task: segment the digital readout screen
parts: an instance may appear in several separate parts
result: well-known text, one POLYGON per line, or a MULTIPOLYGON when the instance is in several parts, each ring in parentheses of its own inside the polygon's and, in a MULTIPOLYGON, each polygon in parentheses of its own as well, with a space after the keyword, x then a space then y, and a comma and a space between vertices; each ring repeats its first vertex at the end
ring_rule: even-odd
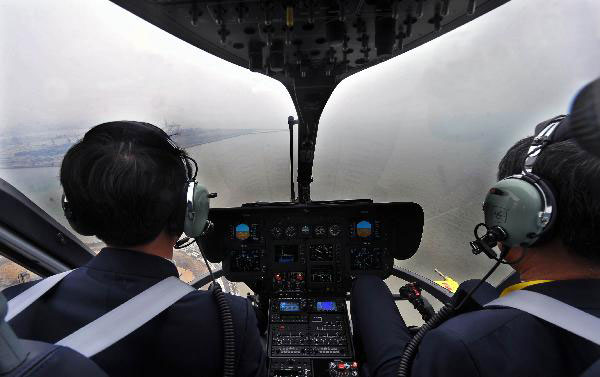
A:
POLYGON ((335 311, 337 310, 336 303, 333 301, 317 301, 316 303, 316 307, 317 311, 335 311))
POLYGON ((250 227, 246 224, 238 224, 235 228, 235 237, 239 240, 243 240, 241 241, 248 239, 250 236, 250 227))
POLYGON ((286 264, 297 263, 299 258, 299 245, 277 245, 275 248, 275 262, 281 264, 286 264))
POLYGON ((297 312, 301 311, 299 302, 294 301, 280 301, 279 306, 280 312, 297 312))
POLYGON ((356 232, 359 237, 363 237, 364 238, 368 237, 372 235, 372 224, 368 221, 361 221, 356 224, 356 232))

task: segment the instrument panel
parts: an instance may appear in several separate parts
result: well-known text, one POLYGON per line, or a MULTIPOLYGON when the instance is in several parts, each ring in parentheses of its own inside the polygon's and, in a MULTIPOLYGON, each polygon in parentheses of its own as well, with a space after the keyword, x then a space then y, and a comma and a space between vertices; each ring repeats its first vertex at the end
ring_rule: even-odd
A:
POLYGON ((414 203, 338 203, 322 202, 317 204, 299 205, 273 205, 220 209, 211 209, 209 219, 214 225, 214 231, 207 237, 206 255, 213 262, 222 261, 226 279, 233 281, 244 282, 253 287, 257 287, 263 294, 279 296, 290 293, 341 294, 350 290, 352 278, 363 273, 377 274, 384 278, 389 275, 394 259, 408 259, 415 253, 420 243, 423 225, 423 213, 421 207, 414 203))
POLYGON ((418 250, 423 228, 423 212, 419 205, 412 203, 373 203, 369 201, 355 202, 324 202, 307 204, 265 205, 225 209, 211 209, 209 219, 214 225, 213 230, 204 238, 203 251, 211 262, 222 262, 225 277, 231 281, 244 282, 259 296, 258 307, 266 316, 267 344, 270 377, 359 377, 359 367, 356 358, 345 295, 350 291, 353 278, 361 274, 375 274, 385 278, 390 275, 394 259, 408 259, 418 250))

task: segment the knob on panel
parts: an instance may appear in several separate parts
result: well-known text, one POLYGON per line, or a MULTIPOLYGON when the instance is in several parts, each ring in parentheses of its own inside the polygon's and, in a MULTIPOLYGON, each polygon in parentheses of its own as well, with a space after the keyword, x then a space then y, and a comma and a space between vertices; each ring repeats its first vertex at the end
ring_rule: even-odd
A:
POLYGON ((335 224, 329 227, 329 234, 333 237, 337 237, 341 232, 341 228, 339 225, 335 224))

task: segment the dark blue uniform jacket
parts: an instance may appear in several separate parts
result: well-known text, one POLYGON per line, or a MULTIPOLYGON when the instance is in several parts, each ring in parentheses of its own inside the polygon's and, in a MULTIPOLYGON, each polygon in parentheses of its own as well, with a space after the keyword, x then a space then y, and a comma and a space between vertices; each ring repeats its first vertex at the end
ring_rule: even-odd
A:
MULTIPOLYGON (((9 322, 19 337, 54 343, 133 297, 166 277, 179 275, 172 262, 159 257, 128 250, 105 248, 87 264, 71 273, 35 304, 9 322)), ((223 348, 222 326, 215 301, 211 293, 203 290, 190 293, 146 324, 108 349, 94 356, 93 360, 112 376, 222 376, 223 348)), ((227 294, 233 316, 235 329, 237 377, 266 376, 265 356, 260 340, 254 311, 245 299, 227 294)), ((33 284, 26 283, 5 289, 4 293, 8 300, 33 284)))
MULTIPOLYGON (((578 376, 600 356, 600 347, 590 342, 524 312, 509 308, 487 308, 458 315, 432 330, 424 337, 413 364, 412 377, 468 377, 555 377, 578 376)), ((372 277, 360 278, 353 287, 353 321, 363 340, 364 351, 372 377, 396 376, 400 355, 409 339, 402 320, 387 288, 380 279, 372 277)), ((556 281, 530 286, 525 289, 550 296, 600 318, 600 279, 556 281)), ((599 327, 588 331, 600 331, 599 327)))

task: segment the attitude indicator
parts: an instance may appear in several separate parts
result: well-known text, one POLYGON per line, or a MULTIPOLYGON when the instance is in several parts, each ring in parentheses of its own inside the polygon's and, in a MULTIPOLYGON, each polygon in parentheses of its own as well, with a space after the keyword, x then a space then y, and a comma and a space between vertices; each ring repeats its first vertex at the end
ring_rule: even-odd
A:
POLYGON ((246 224, 238 224, 235 228, 235 237, 239 240, 245 240, 249 238, 250 236, 250 229, 248 225, 246 224))
POLYGON ((358 223, 357 222, 356 229, 357 235, 364 238, 368 237, 372 235, 372 226, 370 222, 366 221, 362 221, 358 223))

